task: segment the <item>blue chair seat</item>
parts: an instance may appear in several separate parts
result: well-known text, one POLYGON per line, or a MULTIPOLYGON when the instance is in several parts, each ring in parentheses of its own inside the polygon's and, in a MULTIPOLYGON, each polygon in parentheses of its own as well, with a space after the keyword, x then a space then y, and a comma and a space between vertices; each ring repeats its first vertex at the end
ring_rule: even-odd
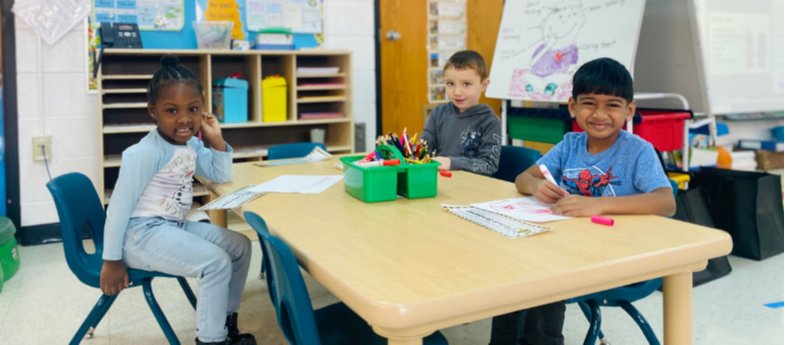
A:
POLYGON ((532 149, 523 147, 511 146, 502 146, 501 149, 498 169, 491 177, 514 183, 517 176, 536 163, 537 160, 541 157, 541 153, 539 151, 532 149))

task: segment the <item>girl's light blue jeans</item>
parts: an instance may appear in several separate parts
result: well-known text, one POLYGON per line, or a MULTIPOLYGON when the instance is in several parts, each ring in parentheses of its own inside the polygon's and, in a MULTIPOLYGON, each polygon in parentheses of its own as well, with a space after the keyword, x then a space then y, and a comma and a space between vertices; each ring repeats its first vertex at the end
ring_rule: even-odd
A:
POLYGON ((203 342, 224 342, 228 331, 225 326, 226 316, 238 310, 249 269, 251 253, 251 243, 247 237, 239 233, 207 223, 166 220, 162 218, 132 218, 129 223, 124 240, 123 260, 126 266, 130 268, 151 271, 157 271, 177 276, 199 278, 196 336, 203 342))

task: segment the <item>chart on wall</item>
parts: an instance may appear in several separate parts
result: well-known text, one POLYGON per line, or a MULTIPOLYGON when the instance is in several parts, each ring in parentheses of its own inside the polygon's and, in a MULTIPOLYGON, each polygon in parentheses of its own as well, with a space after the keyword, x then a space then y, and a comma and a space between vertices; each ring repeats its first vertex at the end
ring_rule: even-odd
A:
POLYGON ((455 52, 466 49, 467 35, 466 0, 429 0, 428 5, 428 97, 430 103, 447 103, 446 88, 443 76, 443 67, 446 62, 455 52))
POLYGON ((694 0, 696 18, 706 75, 707 92, 710 110, 713 114, 728 114, 767 111, 782 111, 785 91, 785 63, 783 29, 785 25, 785 6, 782 0, 762 0, 745 3, 744 10, 740 11, 740 2, 736 0, 694 0))
POLYGON ((310 33, 317 34, 322 33, 322 0, 246 0, 245 17, 247 29, 255 32, 259 30, 271 28, 286 28, 291 29, 293 33, 310 33))
POLYGON ((490 84, 485 96, 492 98, 561 102, 566 102, 571 95, 573 74, 583 63, 602 57, 609 57, 618 61, 632 71, 640 26, 645 0, 578 0, 558 1, 508 0, 505 5, 490 75, 490 84))
POLYGON ((126 23, 134 23, 138 24, 140 30, 160 30, 177 31, 182 30, 184 23, 184 7, 183 0, 93 0, 93 13, 91 17, 91 23, 111 22, 126 23))

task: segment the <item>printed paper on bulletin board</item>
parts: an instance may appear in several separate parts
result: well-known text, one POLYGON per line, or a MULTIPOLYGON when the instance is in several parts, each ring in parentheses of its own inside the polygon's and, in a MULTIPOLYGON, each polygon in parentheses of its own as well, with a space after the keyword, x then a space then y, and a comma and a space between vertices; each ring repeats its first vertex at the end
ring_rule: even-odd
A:
POLYGON ((262 29, 275 28, 286 28, 291 29, 293 33, 307 33, 319 34, 323 31, 322 8, 323 0, 246 0, 246 9, 245 7, 247 29, 254 32, 262 29))
POLYGON ((427 62, 428 68, 428 99, 431 104, 448 102, 446 95, 446 87, 443 76, 443 67, 449 57, 458 51, 466 50, 467 39, 466 0, 429 0, 427 7, 428 15, 428 58, 427 62))
POLYGON ((92 0, 92 7, 91 23, 94 23, 96 27, 102 22, 132 23, 138 24, 140 30, 155 30, 178 31, 182 30, 185 20, 184 5, 183 0, 92 0))

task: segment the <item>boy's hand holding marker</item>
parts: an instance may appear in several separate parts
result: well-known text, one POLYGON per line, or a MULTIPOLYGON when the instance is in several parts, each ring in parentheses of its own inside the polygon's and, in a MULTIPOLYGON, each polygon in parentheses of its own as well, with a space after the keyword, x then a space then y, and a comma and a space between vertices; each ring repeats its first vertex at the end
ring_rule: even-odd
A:
POLYGON ((568 192, 558 186, 558 184, 550 173, 545 165, 540 165, 539 168, 541 171, 545 178, 539 185, 535 194, 536 197, 539 201, 550 204, 555 204, 561 199, 570 196, 568 192))

